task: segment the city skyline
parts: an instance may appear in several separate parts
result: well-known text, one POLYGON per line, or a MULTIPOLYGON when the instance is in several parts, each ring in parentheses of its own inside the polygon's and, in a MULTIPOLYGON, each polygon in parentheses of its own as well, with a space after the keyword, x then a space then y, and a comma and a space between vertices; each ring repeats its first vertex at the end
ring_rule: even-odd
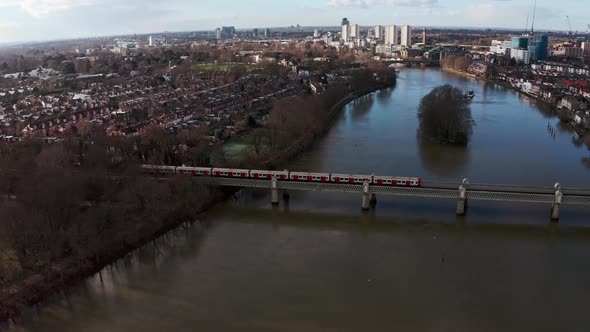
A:
MULTIPOLYGON (((223 25, 234 26, 239 29, 262 27, 280 27, 299 24, 303 26, 337 26, 342 17, 348 17, 352 23, 363 26, 382 25, 396 25, 498 28, 525 29, 531 6, 531 0, 413 0, 300 0, 287 3, 265 0, 254 0, 244 4, 226 0, 220 0, 214 3, 192 2, 188 0, 171 0, 164 4, 156 0, 129 0, 122 3, 112 0, 0 0, 0 43, 47 40, 168 31, 185 31, 212 30, 223 25), (260 12, 260 8, 269 9, 260 12)), ((548 0, 538 0, 535 28, 541 30, 569 30, 565 16, 570 16, 573 30, 585 32, 590 21, 590 14, 583 15, 585 5, 579 1, 565 0, 558 4, 548 0)))

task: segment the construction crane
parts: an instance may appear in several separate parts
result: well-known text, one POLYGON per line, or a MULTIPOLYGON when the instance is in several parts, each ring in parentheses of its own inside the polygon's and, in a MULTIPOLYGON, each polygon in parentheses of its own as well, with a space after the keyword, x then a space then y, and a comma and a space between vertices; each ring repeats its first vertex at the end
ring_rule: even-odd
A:
POLYGON ((569 25, 569 36, 572 36, 573 31, 571 23, 569 16, 566 16, 568 25, 569 25))

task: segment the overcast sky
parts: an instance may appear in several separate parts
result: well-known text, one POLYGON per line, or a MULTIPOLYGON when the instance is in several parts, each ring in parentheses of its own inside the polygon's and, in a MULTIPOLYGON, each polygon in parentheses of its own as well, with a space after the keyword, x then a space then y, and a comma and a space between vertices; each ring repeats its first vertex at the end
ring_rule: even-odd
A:
MULTIPOLYGON (((238 28, 285 26, 299 24, 305 26, 338 25, 343 17, 348 17, 352 23, 364 25, 387 24, 431 26, 450 26, 524 28, 526 24, 527 14, 534 0, 0 0, 0 43, 20 41, 43 40, 122 34, 173 31, 207 30, 223 25, 232 25, 238 28)), ((540 29, 568 30, 566 16, 570 16, 574 30, 585 31, 590 23, 590 0, 538 0, 536 27, 540 29)))

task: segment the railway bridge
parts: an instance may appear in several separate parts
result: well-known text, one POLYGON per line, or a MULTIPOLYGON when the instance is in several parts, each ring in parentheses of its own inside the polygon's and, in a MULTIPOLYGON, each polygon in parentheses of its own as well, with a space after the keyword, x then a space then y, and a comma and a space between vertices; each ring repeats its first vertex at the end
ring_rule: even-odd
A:
POLYGON ((439 182, 420 180, 420 186, 395 186, 375 185, 368 181, 361 183, 306 182, 281 179, 275 176, 271 178, 257 179, 245 177, 222 177, 211 175, 200 175, 192 177, 198 183, 239 188, 252 188, 269 190, 271 194, 271 202, 274 206, 279 204, 279 190, 284 192, 295 191, 338 192, 356 194, 360 196, 362 210, 368 210, 376 204, 377 195, 389 195, 394 196, 451 199, 456 201, 456 214, 462 216, 466 214, 468 201, 501 201, 510 202, 546 204, 551 207, 551 221, 558 221, 562 205, 569 205, 590 206, 590 189, 564 188, 558 183, 551 187, 541 187, 483 184, 470 183, 469 179, 465 179, 461 182, 439 182))
POLYGON ((440 66, 441 61, 439 60, 417 59, 404 59, 388 58, 384 58, 380 60, 385 64, 389 65, 398 64, 404 64, 410 66, 414 65, 435 66, 440 66))

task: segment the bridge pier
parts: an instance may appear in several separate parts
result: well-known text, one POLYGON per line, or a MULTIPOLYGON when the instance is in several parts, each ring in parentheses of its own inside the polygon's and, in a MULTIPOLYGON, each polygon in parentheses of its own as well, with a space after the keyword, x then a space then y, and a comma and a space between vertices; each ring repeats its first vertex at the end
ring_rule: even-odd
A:
POLYGON ((279 204, 278 184, 278 181, 276 177, 273 177, 271 181, 271 202, 273 206, 278 206, 279 204))
POLYGON ((371 200, 370 187, 369 183, 366 180, 363 184, 362 204, 362 209, 363 211, 367 211, 370 210, 370 204, 371 200))
POLYGON ((551 210, 551 218, 552 222, 558 222, 560 218, 560 207, 563 200, 563 194, 560 187, 559 183, 554 186, 557 190, 555 194, 555 198, 552 209, 551 210))
POLYGON ((465 216, 467 207, 467 199, 466 195, 467 191, 467 186, 469 185, 469 181, 468 179, 464 179, 462 184, 459 189, 459 196, 457 204, 456 215, 459 216, 465 216))
POLYGON ((370 198, 370 206, 374 208, 375 206, 376 208, 377 202, 377 197, 375 193, 371 193, 370 198))

